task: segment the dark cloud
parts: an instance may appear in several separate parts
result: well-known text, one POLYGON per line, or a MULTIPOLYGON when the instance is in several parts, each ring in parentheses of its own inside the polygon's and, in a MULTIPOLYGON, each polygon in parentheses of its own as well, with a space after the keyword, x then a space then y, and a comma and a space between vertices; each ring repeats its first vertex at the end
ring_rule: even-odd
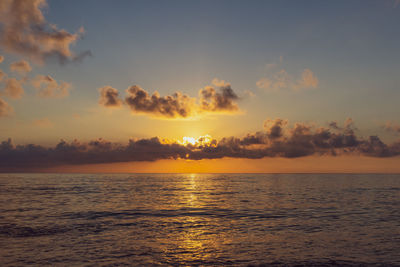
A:
POLYGON ((16 171, 31 170, 63 165, 74 165, 98 163, 123 162, 136 161, 152 161, 160 159, 170 159, 183 158, 190 150, 182 145, 176 144, 163 144, 157 137, 149 139, 130 140, 127 145, 121 145, 100 139, 85 143, 82 143, 76 140, 70 143, 62 140, 55 147, 47 148, 32 144, 15 146, 10 139, 0 143, 0 171, 16 171))
POLYGON ((200 90, 200 106, 201 110, 214 112, 217 111, 237 111, 238 107, 235 101, 238 97, 231 88, 230 86, 226 87, 221 87, 219 93, 212 87, 208 86, 200 90))
POLYGON ((206 137, 200 138, 194 143, 183 143, 159 139, 158 137, 147 139, 129 140, 128 144, 115 143, 101 139, 88 142, 73 141, 69 143, 62 140, 56 146, 49 148, 33 144, 25 145, 14 145, 10 139, 0 144, 0 171, 4 172, 11 171, 25 171, 42 169, 55 166, 138 161, 153 161, 163 159, 189 159, 194 160, 222 158, 226 157, 237 158, 258 159, 266 157, 278 157, 293 158, 314 155, 330 155, 353 154, 374 157, 391 157, 400 155, 400 142, 396 142, 390 145, 386 144, 375 135, 365 139, 356 135, 354 130, 348 131, 350 123, 340 127, 336 123, 336 127, 315 127, 307 124, 297 123, 292 127, 288 127, 284 120, 276 119, 267 124, 265 131, 249 134, 242 138, 234 137, 228 137, 217 140, 206 137))
POLYGON ((201 110, 214 112, 219 111, 236 111, 239 109, 235 101, 238 100, 238 97, 232 89, 230 84, 222 80, 215 79, 211 82, 217 87, 219 87, 219 93, 215 88, 211 86, 207 86, 199 91, 200 99, 200 106, 201 110))
POLYGON ((277 119, 273 120, 266 120, 264 123, 264 128, 268 129, 267 130, 268 137, 272 139, 276 139, 282 137, 284 133, 283 131, 283 127, 288 124, 287 120, 277 119))
POLYGON ((122 105, 122 101, 119 97, 119 93, 117 89, 113 88, 110 86, 104 86, 106 87, 99 88, 100 95, 99 104, 106 107, 119 107, 122 105))
POLYGON ((126 104, 129 106, 132 112, 152 114, 152 115, 165 117, 170 118, 174 118, 179 117, 184 118, 192 116, 196 111, 196 106, 195 99, 181 93, 177 92, 170 96, 160 96, 158 92, 153 93, 151 96, 143 89, 140 87, 135 85, 130 87, 127 91, 127 95, 125 99, 126 104))
MULTIPOLYGON (((228 83, 214 79, 213 83, 219 87, 218 91, 213 86, 207 86, 199 90, 199 99, 194 98, 180 92, 176 92, 172 95, 162 96, 156 91, 151 95, 141 87, 136 85, 132 86, 126 90, 127 94, 125 98, 125 103, 130 108, 133 113, 147 114, 152 116, 168 118, 184 118, 195 117, 202 114, 209 113, 232 113, 239 110, 238 106, 236 102, 239 98, 228 83)), ((113 107, 119 104, 118 91, 109 86, 100 89, 100 104, 107 107, 113 107)))
POLYGON ((61 64, 70 61, 80 60, 91 52, 84 52, 78 56, 70 50, 70 46, 76 42, 84 33, 83 27, 76 33, 72 34, 63 29, 59 29, 53 24, 48 23, 43 16, 41 9, 47 6, 46 0, 2 0, 0 3, 0 44, 4 51, 19 54, 27 57, 38 62, 42 62, 49 58, 57 58, 61 64))

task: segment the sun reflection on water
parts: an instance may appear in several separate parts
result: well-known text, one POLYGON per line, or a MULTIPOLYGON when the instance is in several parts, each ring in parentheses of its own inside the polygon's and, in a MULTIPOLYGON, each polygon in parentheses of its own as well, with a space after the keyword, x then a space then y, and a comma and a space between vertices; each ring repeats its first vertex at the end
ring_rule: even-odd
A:
POLYGON ((207 207, 204 206, 204 200, 207 196, 203 192, 212 186, 213 181, 204 176, 200 177, 196 174, 189 174, 184 177, 184 194, 182 195, 181 204, 191 215, 183 217, 181 223, 185 226, 181 232, 180 231, 176 238, 177 242, 177 250, 181 253, 177 253, 180 262, 194 262, 208 261, 215 257, 214 253, 209 253, 212 251, 218 251, 220 247, 226 239, 223 233, 215 234, 210 232, 210 229, 219 224, 215 219, 207 216, 199 216, 199 214, 204 214, 209 212, 207 207))

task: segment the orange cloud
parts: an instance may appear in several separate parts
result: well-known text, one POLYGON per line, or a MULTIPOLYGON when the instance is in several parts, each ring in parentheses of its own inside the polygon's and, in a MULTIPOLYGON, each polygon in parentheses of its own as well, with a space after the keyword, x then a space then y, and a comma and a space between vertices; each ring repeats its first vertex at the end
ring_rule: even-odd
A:
POLYGON ((37 91, 37 95, 44 98, 61 98, 65 97, 69 95, 69 90, 71 86, 69 83, 61 81, 61 83, 59 83, 49 75, 43 76, 45 75, 37 75, 31 82, 31 83, 37 91))
POLYGON ((11 71, 17 72, 21 74, 25 74, 31 71, 32 69, 30 65, 27 61, 23 60, 19 60, 21 61, 11 63, 10 68, 11 71))
POLYGON ((390 132, 400 133, 400 124, 394 123, 396 122, 389 121, 384 125, 384 129, 390 132))
POLYGON ((13 108, 5 101, 1 98, 0 99, 0 117, 4 117, 8 116, 13 113, 13 108))
POLYGON ((256 86, 261 89, 272 91, 278 91, 282 89, 288 89, 296 91, 304 89, 314 89, 318 87, 319 81, 315 74, 309 69, 304 69, 302 73, 300 78, 296 80, 291 77, 284 68, 280 70, 267 77, 260 78, 256 83, 256 86))
POLYGON ((319 84, 319 80, 318 79, 313 72, 309 69, 304 69, 304 71, 303 71, 300 79, 293 85, 295 90, 298 90, 312 88, 317 88, 319 84))
POLYGON ((6 80, 5 90, 4 88, 5 93, 7 96, 15 99, 20 98, 24 95, 24 89, 21 82, 14 78, 10 78, 6 80))

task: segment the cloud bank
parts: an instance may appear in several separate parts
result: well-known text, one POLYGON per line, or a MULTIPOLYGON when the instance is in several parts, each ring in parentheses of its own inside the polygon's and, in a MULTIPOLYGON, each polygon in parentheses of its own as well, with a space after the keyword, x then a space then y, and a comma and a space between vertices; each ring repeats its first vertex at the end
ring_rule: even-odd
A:
POLYGON ((58 29, 56 25, 47 22, 43 15, 42 9, 48 5, 45 0, 2 0, 0 3, 0 45, 5 51, 25 56, 39 63, 43 63, 47 59, 52 58, 56 58, 60 63, 64 63, 68 61, 80 60, 91 52, 86 51, 78 55, 71 51, 71 45, 75 43, 84 33, 84 29, 80 28, 77 32, 72 34, 62 29, 58 29))
POLYGON ((219 140, 207 138, 187 143, 161 139, 157 137, 146 139, 132 139, 126 144, 114 143, 103 139, 99 139, 88 142, 80 142, 76 140, 71 142, 61 141, 55 146, 50 148, 32 144, 24 145, 14 145, 10 139, 0 144, 0 171, 4 172, 11 171, 26 171, 64 165, 76 165, 100 163, 128 162, 135 161, 154 161, 162 159, 182 159, 199 160, 204 159, 235 158, 258 159, 268 157, 275 157, 294 158, 315 155, 330 155, 337 156, 345 154, 353 154, 374 157, 392 157, 400 155, 400 141, 390 144, 386 144, 377 136, 371 136, 364 138, 355 134, 356 130, 352 121, 348 121, 343 127, 334 122, 327 127, 318 127, 302 123, 296 123, 289 128, 287 120, 276 119, 266 121, 264 130, 241 137, 227 137, 219 140))
POLYGON ((156 91, 151 95, 144 89, 137 85, 133 85, 126 90, 127 95, 124 100, 120 99, 118 90, 109 86, 104 87, 99 89, 100 95, 99 104, 105 107, 120 107, 123 103, 127 105, 133 113, 144 114, 156 117, 170 118, 185 118, 194 117, 201 114, 208 113, 234 113, 240 110, 236 101, 240 99, 233 90, 230 84, 214 78, 213 82, 214 86, 207 86, 199 90, 199 98, 194 98, 180 92, 176 92, 172 95, 162 96, 156 91))

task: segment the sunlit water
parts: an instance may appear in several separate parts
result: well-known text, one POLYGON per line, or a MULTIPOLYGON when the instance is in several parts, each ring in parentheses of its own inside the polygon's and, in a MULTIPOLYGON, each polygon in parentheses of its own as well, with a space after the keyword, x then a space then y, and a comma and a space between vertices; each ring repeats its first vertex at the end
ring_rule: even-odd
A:
POLYGON ((276 174, 263 175, 243 174, 159 174, 155 175, 143 174, 93 175, 71 174, 0 174, 0 262, 2 266, 15 265, 130 265, 273 265, 400 265, 400 175, 276 174))

